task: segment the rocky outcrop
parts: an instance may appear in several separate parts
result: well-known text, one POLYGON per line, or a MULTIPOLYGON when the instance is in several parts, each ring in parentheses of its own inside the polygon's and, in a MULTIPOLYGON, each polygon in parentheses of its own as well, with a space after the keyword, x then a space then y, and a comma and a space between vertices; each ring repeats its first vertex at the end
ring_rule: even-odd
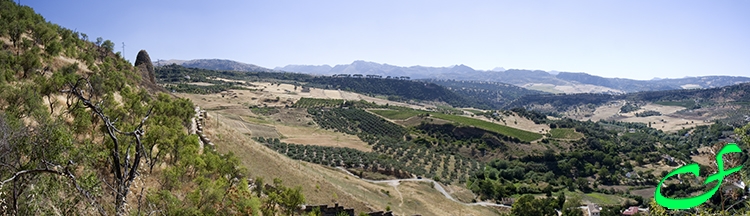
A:
POLYGON ((150 84, 156 84, 155 79, 155 72, 153 64, 146 50, 140 50, 136 57, 135 66, 138 69, 142 76, 144 82, 150 82, 150 84))
POLYGON ((145 88, 148 92, 153 94, 157 92, 168 92, 168 90, 161 86, 156 84, 155 75, 155 69, 153 64, 148 53, 144 50, 140 50, 137 55, 136 60, 134 65, 137 69, 141 77, 140 85, 145 88))

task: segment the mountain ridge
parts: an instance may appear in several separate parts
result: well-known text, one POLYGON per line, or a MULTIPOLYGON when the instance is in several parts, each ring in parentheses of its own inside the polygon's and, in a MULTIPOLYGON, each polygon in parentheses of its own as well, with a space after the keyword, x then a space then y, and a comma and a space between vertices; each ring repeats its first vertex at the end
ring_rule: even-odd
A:
POLYGON ((606 93, 613 94, 649 91, 700 88, 712 88, 750 82, 750 77, 713 75, 709 76, 674 78, 666 78, 647 80, 639 80, 624 78, 611 78, 594 75, 583 72, 571 72, 497 68, 487 71, 474 69, 469 66, 461 64, 445 67, 411 66, 405 67, 361 60, 356 60, 349 64, 327 65, 289 65, 272 69, 230 60, 218 59, 197 59, 193 60, 178 60, 156 61, 155 66, 174 63, 187 67, 218 70, 277 72, 293 72, 320 75, 351 74, 390 76, 406 76, 412 79, 436 79, 470 81, 482 81, 499 82, 511 84, 529 89, 555 93, 606 93))

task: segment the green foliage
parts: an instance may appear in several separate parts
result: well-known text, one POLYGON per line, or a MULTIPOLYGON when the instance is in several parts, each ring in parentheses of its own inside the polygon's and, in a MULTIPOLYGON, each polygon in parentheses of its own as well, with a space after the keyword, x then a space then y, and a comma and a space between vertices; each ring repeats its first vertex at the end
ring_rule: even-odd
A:
MULTIPOLYGON (((406 168, 396 161, 389 157, 384 157, 380 154, 371 152, 366 152, 344 147, 331 147, 311 145, 306 145, 290 144, 282 142, 278 142, 274 139, 265 139, 259 138, 258 140, 265 144, 269 147, 293 159, 306 161, 331 166, 340 166, 348 168, 352 168, 364 166, 367 168, 377 168, 378 166, 387 167, 392 167, 397 170, 406 170, 406 168)), ((390 171, 382 170, 388 174, 394 174, 390 171)))
MULTIPOLYGON (((320 127, 332 129, 359 136, 362 140, 372 145, 374 152, 367 156, 359 156, 362 160, 353 162, 349 159, 337 160, 337 155, 341 154, 343 158, 351 158, 347 154, 335 152, 350 150, 338 148, 332 148, 334 159, 321 157, 328 154, 309 148, 319 148, 290 145, 280 147, 282 152, 293 158, 331 166, 340 166, 401 177, 406 177, 410 174, 432 178, 438 176, 441 181, 446 184, 457 181, 463 183, 472 172, 481 168, 480 163, 472 159, 456 153, 463 144, 453 144, 451 139, 438 139, 409 135, 404 136, 408 130, 358 108, 354 108, 360 103, 354 102, 346 108, 309 108, 308 111, 320 127), (306 150, 293 150, 298 148, 306 148, 306 150), (308 154, 301 154, 301 152, 308 152, 308 154), (447 169, 452 165, 454 169, 447 169)), ((450 131, 431 131, 420 128, 411 128, 412 133, 423 134, 438 137, 452 136, 450 131)), ((275 140, 258 139, 262 142, 280 144, 275 140)), ((479 129, 464 128, 471 130, 479 129)))
POLYGON ((462 96, 489 104, 490 107, 496 109, 502 107, 509 102, 526 95, 535 94, 545 94, 544 92, 528 89, 505 83, 482 81, 468 81, 446 80, 436 80, 432 79, 426 81, 433 83, 449 88, 452 91, 462 96))
POLYGON ((168 90, 176 92, 186 93, 201 94, 214 94, 233 89, 242 89, 232 84, 226 83, 211 85, 207 86, 187 84, 183 83, 179 83, 177 84, 169 84, 165 86, 168 90))
POLYGON ((564 192, 560 192, 560 193, 556 199, 557 202, 555 208, 560 209, 562 209, 563 208, 566 201, 566 197, 564 192))
MULTIPOLYGON (((497 198, 508 197, 519 192, 510 189, 502 182, 510 182, 521 184, 545 182, 554 186, 552 191, 558 191, 562 189, 592 191, 600 193, 625 195, 621 192, 591 188, 585 178, 590 177, 597 178, 596 183, 607 185, 621 185, 644 186, 656 184, 659 179, 652 172, 635 172, 629 161, 640 161, 641 165, 657 163, 662 160, 662 155, 669 155, 683 161, 689 161, 691 152, 695 152, 698 147, 719 142, 727 137, 726 132, 733 128, 723 124, 714 124, 710 126, 701 126, 694 128, 688 136, 684 136, 689 130, 680 131, 676 134, 669 134, 650 128, 643 124, 615 122, 583 122, 566 119, 549 121, 551 125, 576 131, 584 135, 585 139, 570 141, 573 146, 570 150, 557 153, 553 151, 546 151, 541 154, 521 156, 513 159, 497 159, 487 163, 487 167, 480 172, 474 172, 468 188, 486 198, 497 198), (627 128, 637 129, 637 133, 623 133, 627 128), (663 143, 663 148, 656 148, 652 143, 663 143), (626 173, 631 173, 631 178, 624 177, 626 173)), ((671 187, 663 193, 689 193, 702 190, 696 187, 671 187)), ((533 193, 542 193, 542 188, 532 186, 526 189, 533 193)))
POLYGON ((352 108, 343 108, 321 109, 309 108, 307 112, 313 115, 313 119, 324 129, 333 129, 340 132, 356 135, 362 133, 366 133, 378 136, 386 136, 396 138, 401 138, 406 134, 406 130, 400 126, 385 120, 377 116, 360 109, 352 108))
POLYGON ((368 110, 370 111, 377 114, 389 119, 398 120, 404 120, 417 115, 427 113, 429 112, 415 110, 411 109, 403 110, 385 110, 375 109, 373 110, 368 110))
POLYGON ((684 107, 689 109, 693 109, 700 108, 700 106, 696 104, 695 100, 681 100, 677 101, 657 101, 653 103, 666 106, 679 106, 684 107))
POLYGON ((340 107, 346 102, 342 99, 325 99, 311 98, 301 97, 293 106, 293 107, 298 108, 310 108, 331 107, 340 107))
POLYGON ((262 107, 252 106, 250 108, 253 113, 267 116, 275 114, 279 112, 279 108, 273 107, 262 107))
POLYGON ((566 201, 562 208, 562 215, 567 216, 583 216, 583 210, 579 208, 581 205, 581 199, 578 197, 574 196, 566 200, 566 201))
MULTIPOLYGON (((145 90, 136 85, 140 79, 132 65, 120 56, 112 54, 114 42, 100 38, 94 43, 88 42, 88 36, 47 22, 30 8, 7 0, 0 0, 0 37, 10 38, 13 47, 0 50, 0 133, 5 144, 0 146, 0 162, 9 165, 0 167, 0 182, 9 179, 18 171, 31 170, 0 186, 0 214, 22 215, 45 214, 79 215, 94 212, 94 207, 102 205, 104 213, 114 213, 114 204, 106 202, 115 198, 112 189, 112 155, 117 154, 132 157, 137 153, 134 145, 122 145, 115 151, 100 118, 71 95, 63 94, 68 98, 58 101, 61 92, 68 92, 70 85, 78 83, 85 95, 100 106, 104 115, 109 117, 120 131, 132 131, 149 109, 154 108, 143 128, 142 140, 145 148, 142 153, 148 157, 141 161, 149 165, 145 172, 158 169, 162 172, 151 172, 158 185, 145 185, 142 203, 128 203, 131 213, 149 212, 167 215, 217 214, 222 215, 260 215, 261 200, 248 190, 246 179, 247 171, 239 165, 239 160, 231 154, 219 154, 209 149, 200 150, 197 136, 185 134, 195 113, 193 103, 186 99, 178 99, 166 94, 151 95, 145 90), (76 64, 59 66, 50 64, 58 55, 85 63, 89 71, 85 72, 76 64), (81 74, 85 73, 91 88, 80 83, 81 74), (93 206, 89 197, 97 201, 93 206)), ((304 202, 299 187, 287 190, 281 197, 287 207, 304 202)), ((131 136, 115 134, 121 143, 134 143, 135 139, 131 136)))
POLYGON ((621 113, 627 113, 639 110, 641 108, 636 104, 631 103, 627 103, 621 107, 620 110, 621 113))
POLYGON ((661 113, 657 111, 649 110, 647 111, 646 111, 638 113, 635 114, 636 117, 640 117, 657 116, 661 116, 661 113))
POLYGON ((531 194, 527 194, 522 196, 513 203, 511 211, 511 214, 519 216, 524 215, 536 215, 553 216, 557 215, 554 209, 555 204, 554 199, 547 198, 545 199, 535 199, 531 194))
POLYGON ((268 196, 263 200, 263 204, 261 207, 261 212, 265 215, 275 215, 277 211, 277 208, 279 208, 287 215, 292 215, 298 211, 301 204, 305 203, 305 199, 300 186, 297 186, 293 188, 286 187, 282 184, 282 180, 276 177, 273 181, 273 185, 262 191, 268 196))
POLYGON ((345 107, 365 109, 370 108, 387 108, 389 105, 378 105, 373 102, 368 102, 364 100, 355 101, 355 100, 332 99, 328 99, 308 98, 303 97, 294 104, 293 107, 298 108, 333 108, 338 107, 340 108, 345 107))
POLYGON ((583 138, 583 134, 576 132, 575 129, 571 128, 554 128, 549 131, 551 139, 552 138, 565 139, 579 139, 583 138))
POLYGON ((438 118, 455 122, 461 124, 473 126, 493 132, 507 136, 518 138, 522 141, 527 142, 535 140, 542 138, 542 135, 537 133, 522 130, 510 127, 489 122, 472 118, 461 116, 437 113, 431 116, 438 118))

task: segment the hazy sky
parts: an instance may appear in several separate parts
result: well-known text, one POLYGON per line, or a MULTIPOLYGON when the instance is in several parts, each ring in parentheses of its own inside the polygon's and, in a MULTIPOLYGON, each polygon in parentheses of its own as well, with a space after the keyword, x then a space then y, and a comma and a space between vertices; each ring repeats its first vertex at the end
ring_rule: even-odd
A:
POLYGON ((643 79, 708 75, 750 76, 750 0, 718 1, 651 1, 402 1, 328 1, 189 1, 67 1, 27 0, 20 3, 30 6, 50 21, 89 35, 92 40, 98 37, 113 40, 120 52, 124 41, 126 57, 132 62, 138 50, 147 49, 152 60, 214 58, 229 59, 271 68, 291 64, 348 64, 356 59, 401 66, 445 66, 464 64, 476 69, 487 70, 497 67, 582 72, 608 77, 643 79))

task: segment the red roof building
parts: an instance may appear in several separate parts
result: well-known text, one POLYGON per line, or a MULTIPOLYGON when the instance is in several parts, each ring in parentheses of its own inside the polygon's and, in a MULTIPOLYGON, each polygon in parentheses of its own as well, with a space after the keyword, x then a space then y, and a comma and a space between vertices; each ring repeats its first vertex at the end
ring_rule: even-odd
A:
POLYGON ((630 207, 624 211, 623 211, 622 215, 626 215, 628 216, 637 214, 639 211, 639 210, 637 206, 632 206, 630 207))

